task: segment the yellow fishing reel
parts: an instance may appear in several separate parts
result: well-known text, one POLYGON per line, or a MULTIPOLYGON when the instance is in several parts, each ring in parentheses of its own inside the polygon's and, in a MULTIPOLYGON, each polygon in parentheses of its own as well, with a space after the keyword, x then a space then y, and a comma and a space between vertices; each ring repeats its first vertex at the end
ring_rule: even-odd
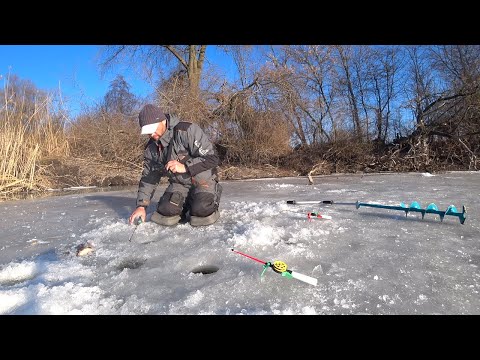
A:
POLYGON ((271 265, 272 269, 276 272, 278 273, 282 273, 286 271, 287 269, 287 265, 286 263, 282 261, 276 260, 271 265))
POLYGON ((283 274, 281 275, 284 276, 291 276, 289 271, 287 271, 287 265, 285 262, 276 260, 277 261, 271 262, 266 262, 263 267, 263 270, 261 274, 261 278, 263 276, 266 270, 270 267, 277 273, 283 274))

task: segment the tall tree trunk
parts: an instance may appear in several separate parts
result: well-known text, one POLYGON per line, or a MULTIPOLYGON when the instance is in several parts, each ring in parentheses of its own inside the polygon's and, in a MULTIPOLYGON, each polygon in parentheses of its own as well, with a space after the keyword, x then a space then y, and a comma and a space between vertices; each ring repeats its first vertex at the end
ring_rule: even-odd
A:
POLYGON ((162 45, 175 56, 185 69, 187 73, 190 89, 192 95, 197 96, 199 92, 200 82, 201 77, 205 58, 205 54, 207 45, 188 45, 188 56, 186 60, 182 57, 182 55, 176 47, 171 45, 162 45))
POLYGON ((355 134, 359 140, 362 140, 362 131, 360 121, 359 113, 357 104, 357 100, 353 89, 353 85, 350 72, 349 59, 342 46, 338 46, 337 49, 340 56, 341 63, 345 74, 345 80, 347 88, 348 95, 348 99, 351 107, 352 118, 354 127, 355 134))
POLYGON ((187 69, 189 81, 190 89, 193 95, 198 95, 200 86, 200 81, 202 73, 204 62, 205 57, 206 45, 189 45, 189 52, 188 65, 187 69))
POLYGON ((297 135, 301 141, 302 145, 307 145, 307 142, 305 134, 303 128, 302 121, 300 117, 296 112, 294 109, 293 111, 296 121, 296 125, 298 126, 294 126, 297 135))

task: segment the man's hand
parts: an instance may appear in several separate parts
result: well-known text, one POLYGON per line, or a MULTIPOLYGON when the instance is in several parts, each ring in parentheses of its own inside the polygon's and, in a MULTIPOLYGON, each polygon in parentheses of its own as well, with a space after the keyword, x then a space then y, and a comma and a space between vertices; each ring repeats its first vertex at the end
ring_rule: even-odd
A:
POLYGON ((129 222, 129 224, 133 224, 134 220, 138 217, 141 217, 143 223, 146 219, 146 210, 143 206, 136 208, 134 212, 130 215, 129 222))
POLYGON ((186 169, 185 165, 182 164, 176 160, 170 160, 165 166, 165 167, 167 171, 171 171, 173 173, 186 173, 186 169))

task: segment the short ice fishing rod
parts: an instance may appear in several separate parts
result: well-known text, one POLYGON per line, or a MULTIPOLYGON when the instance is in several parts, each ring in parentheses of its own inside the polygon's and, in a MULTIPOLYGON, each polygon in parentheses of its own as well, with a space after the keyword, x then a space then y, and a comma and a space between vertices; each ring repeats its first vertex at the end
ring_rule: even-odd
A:
POLYGON ((234 252, 249 258, 253 260, 263 264, 263 270, 261 274, 261 278, 263 276, 267 268, 271 267, 276 273, 280 273, 283 276, 289 278, 294 278, 301 281, 305 282, 314 286, 317 286, 317 279, 297 272, 292 270, 287 269, 287 265, 285 262, 277 260, 272 262, 266 262, 241 252, 237 251, 232 248, 231 250, 234 252))
POLYGON ((139 216, 135 218, 133 222, 135 226, 135 227, 129 238, 129 241, 130 243, 133 236, 134 235, 137 228, 138 228, 138 224, 139 225, 143 222, 141 217, 139 216))

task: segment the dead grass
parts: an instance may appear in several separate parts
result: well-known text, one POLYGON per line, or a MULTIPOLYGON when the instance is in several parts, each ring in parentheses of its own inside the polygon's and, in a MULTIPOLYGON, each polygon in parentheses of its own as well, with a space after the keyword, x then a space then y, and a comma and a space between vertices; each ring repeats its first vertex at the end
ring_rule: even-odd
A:
POLYGON ((298 176, 299 174, 294 170, 276 167, 269 164, 263 164, 265 165, 249 166, 241 166, 243 165, 236 166, 228 165, 219 167, 219 176, 221 180, 234 180, 249 179, 266 178, 287 177, 298 176))
POLYGON ((99 187, 118 186, 138 184, 142 170, 134 170, 112 162, 111 163, 95 159, 70 158, 66 158, 61 160, 57 160, 50 161, 48 165, 42 165, 39 171, 49 179, 49 187, 53 189, 57 189, 76 186, 95 186, 99 187))
POLYGON ((39 190, 48 185, 48 180, 38 171, 38 163, 42 157, 53 156, 66 156, 69 152, 69 147, 63 132, 63 123, 58 115, 52 112, 52 98, 46 94, 39 93, 37 97, 32 98, 27 96, 32 89, 26 84, 27 88, 23 88, 17 79, 12 85, 6 80, 4 90, 0 92, 3 98, 3 104, 0 108, 0 199, 8 199, 14 197, 18 193, 39 190))

